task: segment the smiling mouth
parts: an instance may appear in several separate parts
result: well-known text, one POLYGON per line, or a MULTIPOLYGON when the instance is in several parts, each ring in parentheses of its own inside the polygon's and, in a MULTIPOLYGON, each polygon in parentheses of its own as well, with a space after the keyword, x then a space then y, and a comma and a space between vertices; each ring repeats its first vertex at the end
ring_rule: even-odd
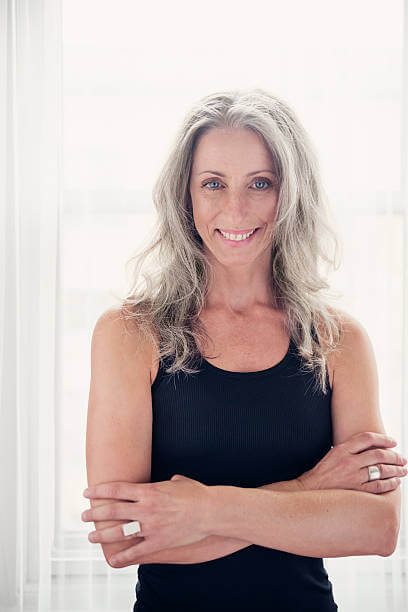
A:
POLYGON ((224 240, 233 243, 241 243, 249 241, 256 233, 260 229, 261 228, 257 227, 251 230, 243 232, 235 233, 226 232, 222 231, 218 228, 216 230, 224 240))
POLYGON ((258 229, 260 228, 258 227, 252 227, 252 228, 241 230, 232 230, 221 228, 215 228, 219 231, 223 231, 222 232, 231 234, 235 235, 246 234, 258 229))

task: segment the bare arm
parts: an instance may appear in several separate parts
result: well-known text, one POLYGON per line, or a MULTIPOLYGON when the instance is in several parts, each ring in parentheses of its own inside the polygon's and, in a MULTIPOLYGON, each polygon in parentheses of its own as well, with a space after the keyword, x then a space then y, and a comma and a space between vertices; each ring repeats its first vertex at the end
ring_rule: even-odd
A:
MULTIPOLYGON (((333 383, 332 406, 334 444, 340 444, 356 432, 371 431, 385 432, 380 413, 378 398, 378 384, 375 359, 370 341, 363 327, 352 317, 342 312, 346 332, 341 345, 341 354, 333 363, 334 379, 333 383)), ((227 537, 223 534, 210 536, 195 544, 156 552, 146 556, 145 562, 170 563, 196 563, 224 556, 250 545, 250 543, 233 537, 227 537)), ((340 489, 334 493, 335 497, 345 495, 340 499, 348 499, 352 506, 356 499, 367 502, 367 513, 374 508, 380 509, 377 500, 382 499, 385 514, 390 517, 391 527, 384 547, 389 550, 391 541, 395 547, 398 530, 401 499, 401 491, 397 489, 378 496, 367 493, 340 489)), ((299 491, 299 480, 293 480, 259 487, 275 491, 299 491)), ((315 495, 316 491, 312 491, 311 504, 316 504, 317 499, 324 500, 327 492, 323 491, 323 498, 315 495)), ((342 516, 343 520, 347 515, 347 509, 342 516)), ((379 511, 377 515, 381 518, 384 514, 379 511)), ((303 497, 307 504, 310 498, 303 497)))
POLYGON ((374 555, 387 556, 394 543, 395 533, 395 520, 384 497, 361 491, 338 489, 287 492, 283 491, 263 491, 257 488, 244 488, 229 486, 212 486, 209 490, 211 500, 209 524, 207 529, 209 533, 231 537, 239 536, 254 544, 295 554, 313 557, 338 557, 360 555, 374 555))
MULTIPOLYGON (((337 382, 334 386, 336 391, 333 395, 334 405, 337 409, 338 418, 335 418, 335 435, 338 443, 356 431, 370 430, 372 431, 378 429, 370 418, 371 401, 367 401, 368 397, 367 388, 361 389, 356 387, 352 396, 343 396, 345 388, 344 381, 350 381, 350 372, 343 375, 339 367, 338 371, 337 382), (365 410, 361 413, 357 411, 356 400, 365 399, 360 406, 365 410), (340 415, 343 415, 341 423, 350 424, 348 428, 340 429, 340 415), (365 418, 359 422, 355 421, 357 414, 364 414, 365 418), (346 411, 349 405, 351 410, 346 411)), ((240 539, 235 536, 215 534, 210 536, 195 544, 158 551, 142 558, 144 563, 173 563, 178 564, 197 563, 222 557, 248 546, 255 542, 240 539)), ((118 474, 106 475, 105 467, 98 473, 105 478, 96 478, 97 482, 109 480, 128 480, 134 482, 150 482, 150 473, 145 465, 145 478, 135 475, 124 475, 122 464, 118 466, 118 474)), ((119 456, 123 456, 123 442, 129 429, 129 423, 125 423, 122 432, 118 431, 116 449, 111 446, 109 466, 119 462, 119 456), (121 453, 117 452, 120 447, 121 453)), ((294 492, 298 490, 299 482, 295 480, 269 484, 254 490, 264 489, 274 491, 290 491, 294 492)), ((103 545, 106 560, 115 552, 125 550, 130 546, 135 546, 135 537, 130 540, 103 545)), ((387 499, 388 511, 399 504, 399 491, 393 491, 381 496, 383 500, 387 499)), ((123 521, 112 521, 98 524, 100 528, 117 524, 123 521)), ((142 384, 139 380, 137 389, 129 389, 129 397, 133 397, 142 384)), ((356 364, 348 360, 350 367, 356 370, 356 364)), ((389 542, 388 538, 384 548, 389 550, 389 542)), ((146 427, 144 440, 150 433, 146 427)), ((376 497, 366 493, 366 499, 376 497)), ((394 527, 394 543, 395 541, 395 517, 393 517, 394 527)), ((363 381, 360 369, 358 380, 363 381)), ((106 459, 106 450, 100 455, 106 459)), ((97 501, 92 500, 91 505, 98 505, 97 501)), ((135 368, 128 369, 134 374, 135 368)), ((150 449, 144 449, 148 455, 150 449)), ((352 492, 361 496, 361 492, 352 492)), ((98 433, 98 441, 102 438, 98 433)), ((138 450, 144 451, 140 445, 138 450)), ((336 495, 343 492, 338 490, 336 495)), ((351 491, 344 491, 346 495, 351 491)), ((125 386, 121 384, 121 390, 125 386)), ((389 531, 386 535, 389 539, 389 531)), ((363 554, 374 554, 372 553, 359 553, 363 554)), ((143 452, 143 457, 147 455, 143 452)), ((388 512, 387 517, 391 516, 388 512)), ((100 419, 98 427, 100 428, 100 419)))
MULTIPOLYGON (((142 556, 142 564, 147 563, 193 564, 217 559, 233 553, 251 545, 251 543, 238 538, 218 535, 211 535, 191 544, 162 550, 158 551, 142 556)), ((298 491, 304 489, 297 479, 292 480, 277 482, 261 486, 259 489, 263 489, 275 491, 298 491)), ((135 545, 134 541, 127 546, 123 546, 122 550, 135 545)))
MULTIPOLYGON (((88 486, 110 481, 121 481, 147 483, 151 481, 151 461, 152 415, 150 379, 151 351, 144 344, 143 340, 130 324, 126 327, 120 317, 119 311, 111 309, 101 315, 96 323, 92 337, 91 350, 91 373, 86 436, 86 459, 88 486)), ((135 543, 135 535, 126 540, 101 544, 106 561, 114 554, 135 543)), ((100 530, 127 522, 122 520, 94 521, 95 528, 100 530)), ((91 499, 90 504, 92 508, 117 502, 117 500, 91 499)))

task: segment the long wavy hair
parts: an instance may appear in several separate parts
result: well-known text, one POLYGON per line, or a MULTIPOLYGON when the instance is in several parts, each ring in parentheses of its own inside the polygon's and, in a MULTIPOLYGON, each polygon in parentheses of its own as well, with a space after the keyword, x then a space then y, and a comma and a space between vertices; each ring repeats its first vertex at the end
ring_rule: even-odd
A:
POLYGON ((210 281, 214 270, 204 254, 202 240, 195 227, 189 185, 194 152, 199 138, 205 132, 214 128, 248 128, 261 136, 273 159, 278 177, 279 195, 275 225, 271 241, 270 282, 277 309, 285 312, 285 327, 296 346, 304 368, 315 373, 316 388, 327 394, 326 358, 329 352, 336 351, 342 335, 342 319, 333 302, 341 294, 332 292, 326 278, 330 268, 338 269, 340 262, 336 258, 342 245, 329 220, 330 210, 320 176, 316 152, 302 124, 286 102, 261 88, 245 90, 232 90, 217 92, 206 96, 195 103, 187 114, 170 148, 169 154, 153 187, 153 199, 157 214, 157 223, 148 243, 126 262, 134 264, 131 286, 121 301, 121 317, 134 320, 137 327, 154 345, 159 359, 172 357, 165 371, 170 374, 180 371, 189 374, 197 373, 197 359, 209 356, 199 352, 197 340, 202 347, 212 341, 198 317, 205 306, 210 281))

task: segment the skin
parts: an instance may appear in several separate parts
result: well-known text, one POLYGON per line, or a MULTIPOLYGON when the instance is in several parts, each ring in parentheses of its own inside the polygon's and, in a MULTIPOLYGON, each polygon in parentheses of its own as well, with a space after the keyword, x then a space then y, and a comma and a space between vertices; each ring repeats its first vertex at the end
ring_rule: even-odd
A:
POLYGON ((248 313, 259 304, 273 305, 273 299, 269 289, 270 238, 273 231, 279 193, 277 177, 273 174, 275 170, 270 154, 260 136, 248 129, 224 129, 216 128, 204 133, 201 137, 195 150, 190 182, 190 191, 196 228, 203 241, 205 254, 215 269, 215 280, 209 292, 207 304, 209 308, 215 307, 234 312, 248 313), (251 243, 243 248, 233 248, 223 241, 216 229, 247 229, 260 227, 251 243), (250 177, 245 175, 258 170, 264 170, 250 177), (201 173, 207 170, 216 170, 226 176, 211 172, 201 173), (265 180, 269 180, 272 184, 268 185, 265 180))
MULTIPOLYGON (((270 282, 271 239, 273 235, 279 196, 279 184, 273 159, 261 136, 247 128, 213 128, 201 135, 195 148, 189 186, 196 229, 202 239, 205 255, 212 265, 214 272, 205 306, 199 316, 212 341, 211 346, 198 346, 213 365, 228 370, 245 372, 265 369, 279 362, 286 354, 289 344, 289 338, 284 325, 284 313, 276 308, 270 282), (229 243, 222 238, 217 229, 230 230, 248 230, 260 227, 248 243, 229 243)), ((152 380, 156 374, 158 363, 152 368, 152 380)), ((330 382, 333 376, 329 367, 330 382)))

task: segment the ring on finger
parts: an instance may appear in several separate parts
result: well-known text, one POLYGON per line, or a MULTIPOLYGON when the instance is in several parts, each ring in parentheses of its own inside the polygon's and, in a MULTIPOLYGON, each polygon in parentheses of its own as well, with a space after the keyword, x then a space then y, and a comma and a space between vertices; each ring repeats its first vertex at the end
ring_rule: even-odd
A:
POLYGON ((372 466, 368 466, 368 479, 369 481, 382 478, 381 477, 380 470, 378 466, 376 465, 370 465, 372 466))
POLYGON ((123 534, 126 536, 138 533, 141 531, 140 523, 136 520, 122 525, 123 534))

